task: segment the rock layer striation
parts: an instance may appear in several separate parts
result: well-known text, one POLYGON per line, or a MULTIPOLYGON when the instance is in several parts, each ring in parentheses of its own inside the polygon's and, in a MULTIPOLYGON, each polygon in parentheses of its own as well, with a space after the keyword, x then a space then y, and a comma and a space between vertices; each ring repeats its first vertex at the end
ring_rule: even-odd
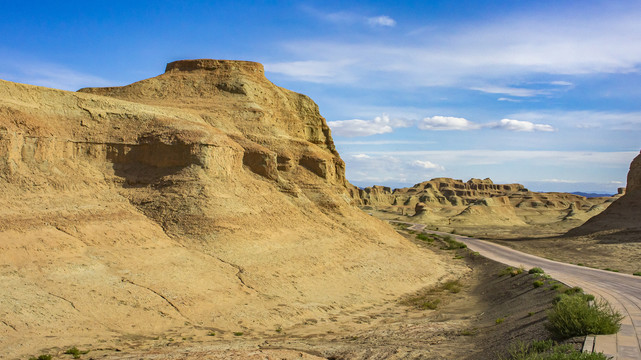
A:
POLYGON ((77 93, 0 81, 0 279, 0 348, 6 356, 20 357, 42 348, 100 343, 102 347, 127 347, 128 339, 159 336, 169 331, 229 334, 234 331, 257 334, 312 321, 327 321, 338 313, 386 301, 464 270, 416 248, 385 224, 354 208, 341 157, 336 153, 329 129, 316 104, 305 96, 276 86, 265 78, 262 65, 250 62, 211 60, 190 60, 170 63, 164 74, 121 87, 82 89, 77 93))

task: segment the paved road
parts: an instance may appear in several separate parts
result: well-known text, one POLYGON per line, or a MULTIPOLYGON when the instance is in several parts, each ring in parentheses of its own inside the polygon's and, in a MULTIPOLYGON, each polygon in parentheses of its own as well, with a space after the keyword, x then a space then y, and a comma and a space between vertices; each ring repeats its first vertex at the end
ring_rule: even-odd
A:
MULTIPOLYGON (((605 299, 625 316, 619 333, 615 335, 597 335, 593 346, 596 352, 602 352, 616 360, 641 360, 641 278, 630 275, 589 268, 553 261, 517 251, 506 247, 482 240, 428 230, 425 232, 453 236, 456 240, 464 243, 471 249, 490 259, 512 266, 523 266, 526 270, 535 267, 540 267, 553 278, 570 286, 579 286, 586 292, 605 299)), ((410 229, 422 231, 426 225, 414 224, 410 229)))

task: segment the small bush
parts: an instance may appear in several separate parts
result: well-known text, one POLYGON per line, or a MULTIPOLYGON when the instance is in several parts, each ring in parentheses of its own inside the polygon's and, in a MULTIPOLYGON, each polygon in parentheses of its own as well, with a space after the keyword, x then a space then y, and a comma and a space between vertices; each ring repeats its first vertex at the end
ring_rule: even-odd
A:
POLYGON ((458 280, 450 280, 443 284, 442 287, 443 289, 448 291, 451 293, 459 293, 461 290, 462 286, 458 280))
POLYGON ((459 334, 459 335, 464 336, 473 336, 477 335, 479 331, 478 328, 474 327, 473 328, 461 330, 459 334))
POLYGON ((455 240, 450 236, 446 236, 441 239, 447 244, 445 247, 442 247, 443 250, 454 250, 468 248, 466 247, 468 246, 461 242, 459 242, 455 240))
POLYGON ((515 276, 520 274, 523 273, 524 270, 521 268, 506 267, 506 268, 499 272, 498 276, 500 277, 506 275, 515 276))
POLYGON ((574 295, 562 295, 559 300, 548 313, 548 321, 547 328, 556 338, 563 339, 578 336, 582 336, 590 334, 598 335, 605 334, 614 334, 618 332, 623 316, 615 310, 605 301, 596 301, 591 307, 583 294, 576 294, 574 295))
MULTIPOLYGON (((559 345, 553 341, 549 340, 542 341, 536 341, 530 344, 519 342, 511 345, 508 350, 509 357, 506 359, 515 360, 605 360, 609 359, 602 353, 583 353, 575 349, 571 344, 559 345)), ((503 360, 506 358, 500 357, 503 360)))
POLYGON ((608 268, 604 268, 603 270, 614 272, 619 272, 619 270, 608 268))
POLYGON ((419 307, 425 310, 434 310, 437 308, 441 301, 440 299, 430 299, 432 300, 427 300, 423 302, 419 307))
POLYGON ((537 280, 533 282, 534 289, 535 288, 536 288, 540 287, 544 285, 544 282, 540 280, 537 280))
POLYGON ((65 354, 69 354, 73 356, 74 359, 79 359, 81 356, 82 355, 86 354, 90 351, 82 351, 77 348, 75 346, 65 351, 65 354))
POLYGON ((214 331, 210 331, 207 335, 208 336, 216 336, 216 333, 214 331))
POLYGON ((498 318, 495 320, 495 324, 498 325, 504 322, 505 319, 503 318, 498 318))
POLYGON ((419 240, 426 241, 428 240, 428 236, 426 234, 420 233, 421 234, 417 234, 416 237, 419 240))
POLYGON ((236 336, 241 336, 245 333, 241 332, 233 332, 233 335, 236 336))
POLYGON ((43 354, 36 357, 30 357, 29 360, 51 360, 52 358, 52 356, 48 354, 43 354))
POLYGON ((564 294, 569 295, 579 294, 583 293, 583 289, 580 287, 571 287, 573 288, 569 288, 564 291, 564 294))
POLYGON ((553 283, 552 285, 551 283, 550 290, 557 290, 561 288, 563 286, 559 283, 553 283))
POLYGON ((528 272, 530 274, 544 274, 544 272, 542 268, 538 267, 533 267, 535 268, 531 268, 528 272))

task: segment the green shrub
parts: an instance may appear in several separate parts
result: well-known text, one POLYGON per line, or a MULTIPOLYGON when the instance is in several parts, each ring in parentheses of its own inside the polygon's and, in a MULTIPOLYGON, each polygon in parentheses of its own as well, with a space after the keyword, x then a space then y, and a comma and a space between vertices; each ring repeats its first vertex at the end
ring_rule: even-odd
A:
POLYGON ((557 290, 563 287, 562 286, 560 283, 553 283, 552 285, 551 283, 550 290, 557 290))
POLYGON ((563 339, 575 336, 582 336, 590 334, 598 335, 603 334, 614 334, 618 332, 623 316, 615 310, 605 301, 597 301, 591 306, 589 305, 585 295, 581 294, 573 295, 561 295, 559 300, 548 313, 548 321, 547 328, 556 338, 563 339))
POLYGON ((216 333, 214 331, 210 331, 207 335, 208 336, 216 336, 216 333))
POLYGON ((535 268, 531 268, 528 272, 530 274, 544 274, 544 272, 542 268, 538 267, 533 267, 535 268))
POLYGON ((498 325, 504 322, 505 319, 503 318, 498 318, 495 320, 495 324, 498 325))
POLYGON ((29 360, 51 360, 52 358, 52 356, 48 354, 43 354, 36 357, 30 357, 29 360))
POLYGON ((636 276, 641 276, 641 272, 634 272, 633 275, 636 276))
POLYGON ((77 348, 75 346, 71 348, 67 350, 66 350, 64 354, 68 354, 73 356, 74 359, 79 359, 81 356, 82 355, 86 354, 90 351, 82 351, 77 348))
POLYGON ((533 284, 534 288, 536 288, 540 287, 544 285, 544 281, 538 280, 534 281, 533 284))
POLYGON ((455 240, 450 236, 446 236, 441 239, 446 242, 446 246, 441 249, 445 250, 454 250, 468 248, 466 247, 468 246, 461 242, 459 242, 455 240))
POLYGON ((458 280, 450 280, 443 284, 442 287, 443 289, 448 291, 451 293, 459 293, 461 290, 462 286, 458 280))
POLYGON ((619 270, 608 268, 604 268, 603 270, 614 272, 619 272, 619 270))
POLYGON ((515 276, 520 274, 523 273, 524 269, 522 268, 514 268, 510 266, 499 272, 498 276, 500 277, 506 275, 515 276))
POLYGON ((569 288, 564 291, 564 294, 569 295, 578 294, 583 293, 583 289, 580 287, 571 287, 573 288, 569 288))
POLYGON ((423 302, 420 306, 423 309, 428 310, 434 310, 437 308, 441 301, 440 299, 430 299, 432 300, 427 300, 423 302))
POLYGON ((430 238, 425 234, 421 233, 419 234, 417 234, 416 237, 418 240, 426 241, 430 238))
POLYGON ((233 332, 233 335, 236 336, 241 336, 245 333, 241 332, 233 332))
MULTIPOLYGON (((506 359, 515 360, 605 360, 609 359, 602 353, 583 353, 575 349, 571 344, 559 345, 553 341, 549 340, 545 340, 543 341, 536 341, 528 345, 522 342, 518 342, 510 346, 508 350, 509 357, 506 359)), ((507 358, 500 357, 502 360, 507 358)))

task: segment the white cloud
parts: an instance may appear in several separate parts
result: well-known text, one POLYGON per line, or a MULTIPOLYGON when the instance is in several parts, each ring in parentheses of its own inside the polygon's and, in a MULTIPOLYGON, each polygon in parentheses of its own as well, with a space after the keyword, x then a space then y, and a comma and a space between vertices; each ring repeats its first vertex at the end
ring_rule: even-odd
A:
POLYGON ((394 128, 399 128, 411 126, 412 122, 404 119, 392 118, 386 115, 376 117, 372 120, 367 120, 355 119, 349 120, 329 121, 328 124, 332 130, 333 135, 338 136, 352 137, 376 135, 377 134, 392 133, 394 128))
POLYGON ((564 86, 573 86, 574 84, 570 82, 566 81, 553 81, 549 83, 553 85, 564 86))
POLYGON ((353 158, 360 159, 368 159, 371 157, 365 154, 355 154, 357 155, 352 155, 353 158))
POLYGON ((347 60, 340 61, 328 60, 316 61, 318 60, 308 60, 304 61, 298 61, 279 63, 265 63, 263 67, 269 72, 282 74, 290 77, 309 82, 318 83, 349 83, 354 81, 354 75, 350 73, 349 67, 353 64, 353 61, 347 60))
POLYGON ((385 15, 381 16, 373 17, 371 17, 367 19, 369 25, 374 26, 394 27, 396 25, 396 21, 390 17, 385 15))
POLYGON ((430 170, 437 170, 442 171, 446 169, 442 166, 438 164, 436 164, 430 161, 425 161, 417 160, 413 162, 413 164, 419 167, 430 170))
POLYGON ((544 124, 536 124, 528 121, 524 121, 509 119, 503 119, 498 122, 485 125, 490 128, 497 129, 501 129, 510 131, 527 132, 540 131, 547 132, 551 132, 556 130, 550 125, 544 124))
POLYGON ((549 191, 553 189, 566 189, 572 191, 600 189, 595 184, 614 191, 625 180, 629 165, 633 158, 638 155, 638 151, 617 152, 494 150, 471 149, 466 150, 410 151, 368 151, 367 158, 354 158, 346 153, 347 176, 350 181, 367 182, 372 184, 399 183, 419 183, 437 175, 460 179, 491 177, 496 183, 509 183, 538 184, 537 188, 549 191), (430 159, 425 161, 416 159, 430 159))
POLYGON ((548 94, 549 92, 545 90, 536 90, 524 88, 505 87, 495 86, 484 86, 480 87, 472 87, 469 89, 494 94, 504 94, 512 96, 521 97, 532 97, 538 95, 548 94))
POLYGON ((521 102, 522 100, 515 99, 502 97, 497 99, 498 101, 515 102, 521 102))
POLYGON ((424 130, 467 130, 478 129, 480 126, 464 118, 441 116, 433 116, 431 117, 427 117, 421 120, 418 124, 418 128, 424 130))
MULTIPOLYGON (((395 42, 382 42, 375 38, 367 40, 341 40, 318 41, 310 39, 286 43, 285 49, 295 60, 282 63, 295 65, 301 61, 335 62, 338 68, 346 60, 350 61, 345 70, 352 75, 349 83, 381 87, 394 86, 408 88, 427 86, 453 86, 521 97, 546 95, 572 85, 564 81, 552 81, 529 89, 527 76, 539 76, 540 74, 571 75, 638 73, 641 67, 641 40, 641 7, 612 7, 598 12, 598 16, 586 9, 568 9, 544 16, 528 13, 515 13, 496 21, 431 30, 431 36, 412 37, 395 42), (522 79, 520 84, 512 79, 522 79), (566 16, 571 10, 573 16, 566 16)), ((283 72, 296 79, 309 82, 309 77, 298 77, 291 73, 283 72)), ((340 73, 333 73, 333 81, 344 82, 340 73)))
POLYGON ((536 122, 554 122, 558 126, 571 127, 583 129, 602 128, 613 130, 630 130, 637 131, 641 130, 641 112, 620 112, 598 111, 539 111, 535 112, 525 112, 510 114, 509 116, 527 121, 536 122))

